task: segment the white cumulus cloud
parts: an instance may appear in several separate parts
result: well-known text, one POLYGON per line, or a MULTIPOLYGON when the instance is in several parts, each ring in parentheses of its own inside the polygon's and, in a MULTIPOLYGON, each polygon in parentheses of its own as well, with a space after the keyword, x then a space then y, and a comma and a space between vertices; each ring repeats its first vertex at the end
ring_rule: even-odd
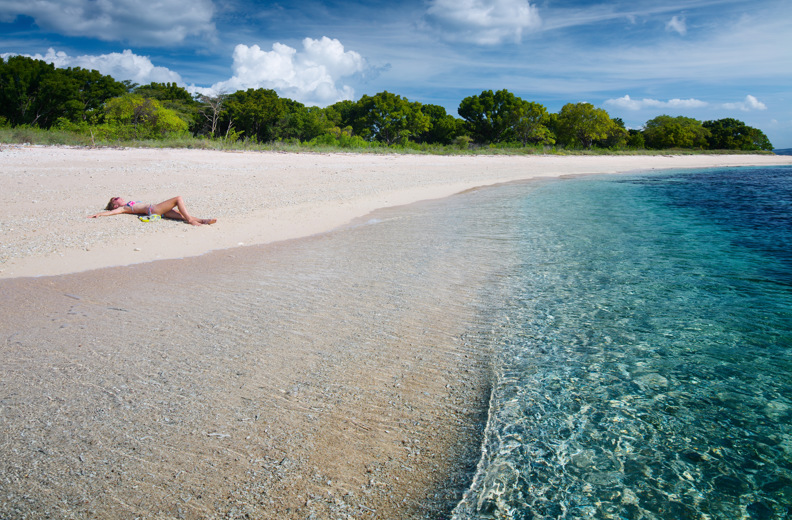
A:
MULTIPOLYGON (((131 50, 125 50, 121 53, 114 53, 95 55, 70 56, 64 52, 50 48, 46 54, 25 55, 25 56, 50 63, 59 68, 78 67, 90 70, 96 70, 104 75, 108 75, 119 81, 128 80, 143 85, 153 82, 164 83, 173 82, 179 84, 183 83, 181 76, 177 73, 166 68, 154 66, 148 57, 134 54, 131 50)), ((12 54, 2 54, 5 59, 12 54)))
POLYGON ((677 16, 673 16, 671 20, 666 23, 666 30, 670 32, 675 32, 683 36, 687 33, 686 20, 677 16))
POLYGON ((520 42, 524 31, 538 28, 542 24, 537 8, 525 0, 430 0, 425 19, 436 29, 441 37, 453 41, 464 41, 484 45, 494 45, 506 41, 520 42))
POLYGON ((328 105, 340 100, 352 99, 354 94, 352 87, 338 84, 341 79, 364 71, 367 63, 360 54, 354 51, 346 51, 339 40, 323 37, 317 40, 309 38, 304 38, 302 51, 281 43, 272 44, 272 51, 265 51, 257 45, 248 46, 241 44, 237 45, 233 54, 233 77, 226 81, 217 83, 210 88, 215 92, 231 92, 252 88, 269 88, 277 91, 279 95, 310 105, 328 105))
POLYGON ((743 111, 762 110, 766 110, 767 106, 761 102, 755 97, 751 95, 747 95, 743 101, 735 103, 728 103, 722 104, 723 108, 730 109, 738 109, 743 111))
POLYGON ((665 101, 647 98, 640 99, 632 99, 628 94, 620 98, 606 100, 605 104, 631 110, 639 110, 647 108, 702 108, 708 106, 707 102, 691 98, 689 99, 680 99, 676 98, 665 101))
POLYGON ((746 95, 745 99, 739 102, 716 104, 711 104, 705 101, 691 98, 689 99, 672 99, 665 101, 647 98, 639 99, 633 99, 628 95, 619 98, 606 100, 604 104, 634 111, 651 108, 663 108, 692 109, 709 107, 714 108, 745 111, 766 110, 767 106, 752 95, 746 95))
POLYGON ((158 0, 154 2, 142 2, 134 0, 4 0, 0 4, 0 21, 10 22, 20 15, 32 17, 38 26, 44 30, 70 36, 97 38, 106 41, 125 41, 136 44, 155 45, 169 45, 182 42, 189 36, 200 36, 215 39, 216 29, 213 22, 214 8, 211 0, 158 0))

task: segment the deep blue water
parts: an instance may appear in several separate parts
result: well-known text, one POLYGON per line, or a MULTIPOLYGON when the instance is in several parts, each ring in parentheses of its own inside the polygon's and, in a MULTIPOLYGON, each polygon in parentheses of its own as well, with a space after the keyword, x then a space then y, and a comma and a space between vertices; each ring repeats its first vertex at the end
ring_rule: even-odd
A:
POLYGON ((792 518, 792 167, 719 169, 583 178, 526 186, 502 186, 478 210, 499 246, 513 256, 494 280, 482 320, 490 324, 479 340, 494 350, 496 375, 482 457, 474 483, 455 511, 455 518, 571 518, 676 519, 792 518))

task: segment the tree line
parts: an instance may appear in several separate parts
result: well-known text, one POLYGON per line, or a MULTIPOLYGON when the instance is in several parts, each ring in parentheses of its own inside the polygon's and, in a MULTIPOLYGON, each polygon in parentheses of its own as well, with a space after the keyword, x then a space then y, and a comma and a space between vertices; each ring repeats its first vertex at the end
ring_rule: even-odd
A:
POLYGON ((762 131, 731 118, 702 122, 692 118, 662 115, 647 121, 643 129, 627 129, 620 118, 611 118, 605 110, 586 103, 565 104, 558 113, 551 113, 541 104, 523 100, 507 90, 487 91, 463 99, 458 108, 458 117, 448 114, 442 106, 415 102, 386 91, 354 101, 342 101, 323 108, 306 106, 296 101, 281 97, 272 89, 250 89, 212 96, 190 94, 187 90, 173 83, 155 83, 139 85, 78 67, 59 69, 46 62, 14 55, 5 60, 0 57, 0 126, 27 126, 84 133, 105 141, 122 140, 161 139, 176 135, 261 142, 286 141, 347 147, 423 144, 467 146, 471 144, 580 148, 639 149, 687 148, 691 149, 772 150, 772 145, 762 131))

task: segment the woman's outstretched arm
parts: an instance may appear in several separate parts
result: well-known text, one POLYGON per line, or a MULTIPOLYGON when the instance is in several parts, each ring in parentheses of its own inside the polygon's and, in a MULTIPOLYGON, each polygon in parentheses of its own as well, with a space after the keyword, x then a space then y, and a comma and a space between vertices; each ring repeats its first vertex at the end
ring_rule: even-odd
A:
POLYGON ((93 215, 90 215, 86 218, 95 218, 103 216, 108 216, 120 214, 128 212, 128 206, 122 206, 115 209, 98 213, 93 215))

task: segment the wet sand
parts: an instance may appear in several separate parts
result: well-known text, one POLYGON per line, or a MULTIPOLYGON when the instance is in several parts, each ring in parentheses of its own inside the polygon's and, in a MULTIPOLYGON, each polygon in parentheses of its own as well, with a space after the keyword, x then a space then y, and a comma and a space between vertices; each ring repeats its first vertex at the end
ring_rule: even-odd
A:
MULTIPOLYGON (((488 395, 488 353, 470 343, 471 323, 477 323, 477 301, 490 273, 478 267, 488 259, 467 258, 448 226, 403 217, 409 208, 384 209, 371 217, 390 225, 357 225, 335 232, 319 234, 377 207, 442 196, 474 186, 537 176, 637 169, 635 160, 612 163, 594 158, 468 158, 262 154, 228 154, 209 152, 19 148, 1 151, 3 184, 19 188, 3 196, 3 278, 0 282, 0 518, 439 518, 453 507, 475 463, 488 395), (218 225, 196 228, 174 222, 144 224, 129 216, 85 219, 115 193, 140 198, 183 194, 198 215, 219 217, 218 225), (239 242, 264 244, 230 249, 239 242), (60 276, 18 277, 19 273, 60 276), (158 257, 175 259, 140 263, 158 257)), ((659 158, 657 164, 674 164, 675 158, 659 158)))

